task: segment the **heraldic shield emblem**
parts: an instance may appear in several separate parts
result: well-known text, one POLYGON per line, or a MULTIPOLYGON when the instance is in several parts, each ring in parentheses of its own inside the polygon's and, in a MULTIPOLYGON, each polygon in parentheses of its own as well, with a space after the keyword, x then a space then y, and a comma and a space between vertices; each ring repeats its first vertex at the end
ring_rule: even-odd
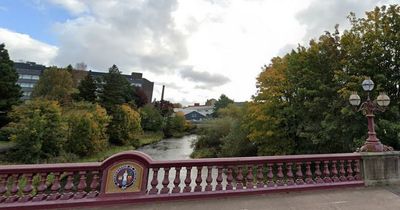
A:
POLYGON ((123 190, 133 185, 133 184, 136 180, 137 175, 136 170, 136 169, 129 165, 124 165, 120 167, 114 172, 113 180, 115 185, 123 190))
POLYGON ((111 165, 105 172, 104 176, 105 182, 104 194, 121 193, 125 193, 142 192, 143 183, 144 182, 143 178, 145 174, 143 166, 134 161, 130 161, 122 161, 111 165))

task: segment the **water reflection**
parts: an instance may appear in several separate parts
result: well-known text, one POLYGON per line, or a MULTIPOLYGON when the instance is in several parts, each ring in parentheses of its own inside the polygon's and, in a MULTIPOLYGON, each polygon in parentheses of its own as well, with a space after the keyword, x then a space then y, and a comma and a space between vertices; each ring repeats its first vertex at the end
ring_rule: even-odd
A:
POLYGON ((152 159, 157 160, 175 160, 190 159, 190 155, 193 151, 193 148, 191 146, 193 142, 197 139, 197 135, 190 135, 179 138, 174 138, 164 139, 154 144, 149 145, 136 149, 149 155, 152 159))

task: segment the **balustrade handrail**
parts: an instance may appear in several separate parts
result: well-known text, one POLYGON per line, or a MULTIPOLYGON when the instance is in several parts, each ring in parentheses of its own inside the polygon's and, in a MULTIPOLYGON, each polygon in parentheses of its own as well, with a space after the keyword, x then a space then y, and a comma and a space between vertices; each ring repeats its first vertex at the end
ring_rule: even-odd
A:
POLYGON ((318 154, 300 155, 268 156, 246 157, 238 157, 216 158, 204 158, 200 159, 178 160, 167 160, 163 161, 157 160, 153 160, 148 166, 152 168, 157 167, 174 167, 197 166, 212 166, 219 165, 224 166, 229 165, 252 164, 270 163, 287 162, 293 161, 294 162, 319 160, 339 160, 345 158, 348 160, 355 160, 361 157, 359 153, 338 153, 336 154, 318 154))
POLYGON ((182 160, 154 160, 146 154, 138 151, 126 151, 114 155, 101 162, 71 163, 43 164, 15 165, 6 165, 0 166, 0 209, 19 209, 27 207, 32 209, 52 207, 62 207, 88 205, 112 204, 122 202, 133 202, 187 198, 233 195, 239 193, 260 193, 272 191, 284 191, 304 189, 319 189, 344 186, 362 186, 364 183, 360 169, 362 158, 360 153, 319 154, 246 157, 211 158, 182 160), (126 185, 129 179, 133 184, 137 179, 136 185, 126 185), (128 170, 131 178, 125 178, 125 187, 123 183, 123 176, 128 177, 128 170), (128 191, 124 191, 127 187, 131 187, 128 191), (131 193, 125 195, 121 196, 121 193, 131 193))
MULTIPOLYGON (((272 163, 292 161, 296 162, 301 161, 310 161, 319 159, 328 160, 337 160, 345 158, 350 160, 354 160, 360 158, 360 153, 339 153, 337 154, 320 154, 298 155, 270 156, 244 157, 209 158, 182 160, 154 160, 150 159, 148 164, 150 168, 159 167, 178 167, 193 166, 226 165, 251 164, 255 164, 268 162, 272 163)), ((22 173, 41 172, 45 172, 49 170, 54 171, 79 171, 83 169, 86 170, 98 170, 102 167, 102 162, 86 162, 82 163, 67 163, 45 164, 30 164, 8 165, 4 165, 0 166, 0 174, 9 173, 22 173)))
POLYGON ((95 170, 99 170, 102 162, 87 162, 83 163, 67 163, 45 164, 32 164, 10 165, 4 165, 0 166, 0 174, 17 173, 36 173, 52 171, 52 172, 69 171, 95 170))

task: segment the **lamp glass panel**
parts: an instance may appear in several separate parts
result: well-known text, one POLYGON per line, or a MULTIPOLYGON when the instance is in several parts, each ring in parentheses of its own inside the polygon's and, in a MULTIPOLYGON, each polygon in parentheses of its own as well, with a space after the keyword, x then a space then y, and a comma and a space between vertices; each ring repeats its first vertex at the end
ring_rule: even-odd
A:
POLYGON ((372 91, 374 87, 374 83, 371 79, 367 79, 362 82, 362 86, 365 91, 372 91))

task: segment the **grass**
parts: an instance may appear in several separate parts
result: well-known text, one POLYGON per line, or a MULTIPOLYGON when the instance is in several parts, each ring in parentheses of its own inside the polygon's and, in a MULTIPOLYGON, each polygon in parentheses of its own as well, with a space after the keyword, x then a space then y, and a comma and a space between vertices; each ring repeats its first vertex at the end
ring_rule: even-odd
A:
POLYGON ((14 146, 15 144, 15 142, 9 141, 0 141, 0 151, 6 149, 6 150, 14 146))

